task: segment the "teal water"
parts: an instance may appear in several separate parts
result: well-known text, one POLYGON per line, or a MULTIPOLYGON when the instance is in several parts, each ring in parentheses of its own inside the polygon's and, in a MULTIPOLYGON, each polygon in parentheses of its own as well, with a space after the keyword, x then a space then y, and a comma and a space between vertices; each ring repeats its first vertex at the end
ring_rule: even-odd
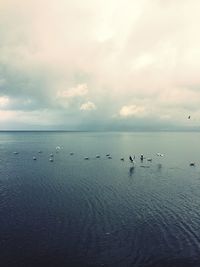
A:
POLYGON ((200 133, 107 133, 85 132, 0 132, 0 260, 1 266, 107 266, 143 266, 148 267, 159 266, 166 267, 185 266, 190 267, 199 266, 200 260, 200 144, 200 133), (129 160, 129 155, 136 156, 134 166, 129 160), (144 154, 145 160, 140 162, 140 154, 144 154), (195 167, 188 166, 191 161, 196 163, 195 167), (163 157, 156 156, 157 152, 164 153, 163 157), (48 161, 52 152, 54 162, 48 161), (147 157, 152 158, 152 162, 146 161, 147 157), (109 152, 111 159, 106 156, 109 152), (57 145, 61 148, 56 151, 57 145), (83 159, 89 156, 89 160, 83 159), (100 154, 100 158, 95 157, 100 154), (124 161, 119 160, 123 157, 124 161))

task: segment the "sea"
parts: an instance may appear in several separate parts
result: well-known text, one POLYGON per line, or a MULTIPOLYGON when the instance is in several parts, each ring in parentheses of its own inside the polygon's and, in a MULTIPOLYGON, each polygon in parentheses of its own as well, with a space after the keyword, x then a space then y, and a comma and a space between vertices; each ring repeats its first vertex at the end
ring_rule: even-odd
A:
POLYGON ((73 267, 200 267, 200 133, 196 132, 57 132, 0 132, 0 267, 36 267, 40 266, 73 267), (143 161, 139 160, 141 154, 145 155, 143 161), (129 160, 129 156, 135 158, 133 163, 129 160), (193 162, 194 166, 189 165, 193 162))

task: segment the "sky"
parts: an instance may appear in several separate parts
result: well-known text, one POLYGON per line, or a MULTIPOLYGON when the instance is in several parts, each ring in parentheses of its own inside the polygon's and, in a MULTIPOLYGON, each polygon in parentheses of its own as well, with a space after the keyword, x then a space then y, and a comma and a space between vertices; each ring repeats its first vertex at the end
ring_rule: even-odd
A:
POLYGON ((200 18, 199 14, 200 6, 200 0, 69 0, 0 0, 0 130, 112 130, 116 131, 149 130, 200 130, 200 36, 199 32, 200 18))

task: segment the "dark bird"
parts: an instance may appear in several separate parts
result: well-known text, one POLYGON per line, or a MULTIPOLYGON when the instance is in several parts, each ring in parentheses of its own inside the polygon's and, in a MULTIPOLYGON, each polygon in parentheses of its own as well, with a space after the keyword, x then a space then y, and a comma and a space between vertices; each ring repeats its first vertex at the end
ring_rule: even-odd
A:
POLYGON ((134 161, 135 157, 135 154, 132 158, 132 156, 129 156, 129 159, 130 161, 133 165, 134 166, 136 162, 134 161))
POLYGON ((130 155, 129 158, 132 163, 133 161, 133 159, 130 155))
POLYGON ((129 156, 130 161, 133 163, 134 163, 135 155, 132 157, 133 156, 129 156))
POLYGON ((188 118, 189 119, 192 117, 189 115, 188 118))

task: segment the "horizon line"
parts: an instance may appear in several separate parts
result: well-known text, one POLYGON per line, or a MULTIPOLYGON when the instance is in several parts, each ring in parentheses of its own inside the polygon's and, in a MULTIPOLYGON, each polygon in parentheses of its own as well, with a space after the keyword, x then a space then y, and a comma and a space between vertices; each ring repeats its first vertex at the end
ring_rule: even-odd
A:
POLYGON ((153 129, 145 130, 140 129, 134 130, 62 130, 58 129, 54 130, 35 130, 21 129, 23 130, 16 129, 8 130, 10 129, 6 129, 4 130, 0 130, 0 133, 5 132, 67 132, 71 133, 80 132, 200 132, 200 129, 159 129, 151 130, 153 129))

